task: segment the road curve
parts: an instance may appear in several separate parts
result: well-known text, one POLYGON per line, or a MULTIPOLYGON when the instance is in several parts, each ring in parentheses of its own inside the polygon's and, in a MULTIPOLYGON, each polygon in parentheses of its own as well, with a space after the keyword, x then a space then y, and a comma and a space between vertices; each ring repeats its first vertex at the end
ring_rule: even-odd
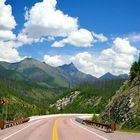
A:
POLYGON ((37 120, 17 126, 12 127, 4 130, 0 130, 0 140, 125 140, 140 140, 140 134, 133 134, 120 132, 110 133, 106 133, 97 129, 88 127, 83 125, 76 122, 75 121, 75 117, 73 116, 65 116, 67 117, 61 116, 58 117, 52 117, 44 119, 37 120))

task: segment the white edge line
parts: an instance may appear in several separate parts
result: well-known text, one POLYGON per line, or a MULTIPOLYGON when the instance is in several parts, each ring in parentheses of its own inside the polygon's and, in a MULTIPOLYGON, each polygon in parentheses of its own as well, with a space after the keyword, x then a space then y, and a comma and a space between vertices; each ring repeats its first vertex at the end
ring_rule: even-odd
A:
POLYGON ((76 123, 71 119, 69 120, 75 125, 76 125, 81 128, 86 130, 91 133, 94 134, 99 137, 105 140, 109 140, 108 139, 92 131, 87 129, 88 128, 82 127, 84 126, 79 125, 76 123))
POLYGON ((11 137, 22 131, 27 128, 41 121, 40 119, 39 121, 37 121, 33 123, 32 124, 27 126, 23 128, 18 131, 17 131, 14 133, 2 139, 2 140, 6 140, 11 137))

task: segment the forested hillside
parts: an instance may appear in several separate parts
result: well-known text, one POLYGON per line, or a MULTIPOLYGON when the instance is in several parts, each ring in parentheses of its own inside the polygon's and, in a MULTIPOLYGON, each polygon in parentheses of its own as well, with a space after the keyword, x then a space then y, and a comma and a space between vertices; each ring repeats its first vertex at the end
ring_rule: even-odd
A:
POLYGON ((7 116, 7 120, 18 119, 24 117, 35 115, 43 114, 47 114, 48 107, 50 103, 54 102, 56 97, 59 96, 60 93, 63 93, 63 90, 55 89, 49 89, 45 87, 41 86, 39 86, 35 83, 26 81, 26 84, 25 82, 13 81, 1 78, 0 79, 0 99, 4 99, 7 101, 6 104, 2 105, 0 105, 0 119, 6 119, 6 115, 7 116), (57 91, 57 95, 56 93, 57 91))
POLYGON ((61 112, 66 113, 99 113, 104 110, 106 105, 107 105, 109 98, 111 98, 119 88, 122 84, 124 81, 124 79, 110 79, 112 80, 97 81, 93 83, 85 83, 73 89, 64 96, 64 97, 74 91, 78 91, 81 93, 76 97, 73 102, 67 105, 61 112))

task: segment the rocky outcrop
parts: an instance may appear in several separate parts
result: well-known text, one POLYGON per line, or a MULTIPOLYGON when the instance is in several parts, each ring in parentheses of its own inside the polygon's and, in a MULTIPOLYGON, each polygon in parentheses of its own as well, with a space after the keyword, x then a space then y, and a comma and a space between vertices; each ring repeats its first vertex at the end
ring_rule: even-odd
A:
POLYGON ((136 129, 140 129, 140 76, 139 74, 131 83, 130 81, 126 81, 120 89, 116 92, 115 97, 114 95, 106 108, 105 112, 102 113, 102 117, 104 120, 108 120, 109 118, 119 124, 120 128, 127 128, 136 129))
POLYGON ((80 94, 80 91, 73 91, 75 92, 71 92, 69 96, 68 94, 67 96, 62 98, 62 99, 57 100, 55 104, 50 105, 50 108, 55 107, 58 109, 56 110, 63 110, 65 106, 66 107, 68 104, 72 103, 75 98, 80 94))

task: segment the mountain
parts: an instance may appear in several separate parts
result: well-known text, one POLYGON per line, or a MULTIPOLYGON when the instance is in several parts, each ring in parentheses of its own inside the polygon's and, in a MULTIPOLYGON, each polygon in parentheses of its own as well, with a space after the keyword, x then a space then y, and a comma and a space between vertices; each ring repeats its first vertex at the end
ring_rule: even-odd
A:
POLYGON ((118 77, 114 75, 108 72, 108 73, 105 74, 98 79, 101 80, 114 79, 118 77))
POLYGON ((79 85, 79 84, 87 82, 94 82, 98 79, 97 78, 88 74, 86 74, 78 70, 73 63, 69 63, 71 64, 65 64, 61 66, 58 67, 59 70, 63 72, 66 77, 64 80, 69 83, 70 83, 71 86, 79 85))
POLYGON ((78 70, 73 63, 69 63, 71 64, 65 64, 61 66, 58 67, 64 70, 64 71, 68 73, 72 76, 75 72, 80 72, 78 70))
POLYGON ((38 83, 39 84, 47 85, 49 87, 57 87, 68 88, 68 86, 70 86, 72 87, 80 84, 84 82, 94 82, 97 78, 87 74, 81 72, 75 67, 73 63, 62 65, 64 66, 57 67, 53 67, 45 63, 39 61, 32 58, 27 58, 19 62, 15 63, 0 62, 0 66, 8 70, 16 71, 17 72, 28 79, 38 83))
POLYGON ((0 67, 0 78, 12 80, 21 81, 26 81, 24 80, 28 81, 27 80, 24 76, 17 72, 13 70, 8 70, 1 66, 0 67))
POLYGON ((120 74, 118 77, 120 78, 127 79, 129 78, 128 74, 120 74))
POLYGON ((126 74, 121 74, 117 76, 112 74, 109 72, 105 74, 99 78, 99 80, 103 80, 114 79, 128 79, 128 75, 126 74))
POLYGON ((12 63, 0 62, 0 65, 6 69, 8 70, 12 70, 17 72, 19 73, 28 79, 39 84, 41 84, 45 85, 49 87, 60 87, 67 88, 68 86, 68 84, 62 80, 58 70, 53 67, 50 66, 44 63, 31 58, 27 58, 21 61, 16 63, 12 63))
MULTIPOLYGON (((0 66, 7 70, 10 70, 13 74, 14 70, 18 76, 19 74, 21 78, 25 80, 26 79, 27 81, 27 79, 42 85, 45 85, 49 87, 57 87, 68 88, 69 86, 72 87, 76 86, 82 83, 86 83, 87 82, 92 83, 98 80, 104 80, 121 78, 122 79, 127 79, 128 77, 128 75, 126 74, 122 74, 118 76, 116 76, 108 72, 99 78, 97 78, 91 75, 87 74, 84 73, 78 70, 73 63, 67 64, 57 67, 53 67, 43 62, 41 62, 32 58, 25 58, 25 59, 19 62, 15 63, 0 62, 0 66)), ((14 75, 13 77, 13 81, 14 80, 14 76, 16 80, 17 79, 14 75)))

